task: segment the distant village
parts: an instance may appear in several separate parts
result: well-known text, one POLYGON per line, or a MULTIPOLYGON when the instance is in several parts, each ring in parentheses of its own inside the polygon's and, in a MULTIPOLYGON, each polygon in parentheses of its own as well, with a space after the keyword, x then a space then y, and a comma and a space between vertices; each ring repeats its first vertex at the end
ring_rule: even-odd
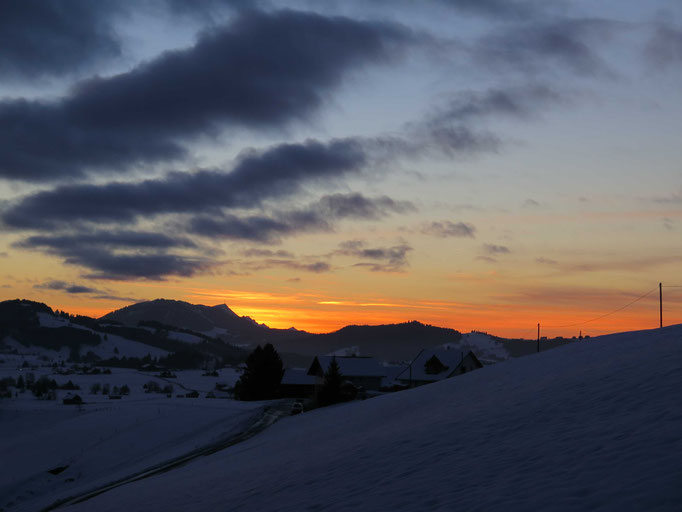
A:
MULTIPOLYGON (((16 300, 0 304, 4 332, 0 332, 0 398, 15 398, 29 390, 38 399, 58 400, 67 405, 80 405, 96 399, 121 400, 138 392, 174 398, 192 398, 254 400, 292 399, 294 413, 323 405, 368 398, 437 382, 471 372, 509 358, 515 343, 527 353, 534 350, 534 342, 515 340, 502 342, 484 332, 476 331, 465 335, 416 323, 400 325, 357 328, 358 335, 367 336, 363 329, 390 329, 383 357, 363 355, 356 345, 317 355, 296 355, 292 365, 290 353, 283 358, 271 343, 260 344, 250 351, 193 330, 169 327, 154 320, 138 320, 136 327, 123 325, 115 317, 97 320, 53 311, 43 304, 16 300), (422 349, 416 341, 411 352, 408 332, 433 332, 453 341, 422 349), (390 354, 390 332, 397 332, 409 341, 401 346, 402 361, 389 363, 385 354, 390 354)), ((151 307, 176 308, 178 318, 192 325, 191 313, 228 315, 238 329, 245 326, 262 330, 267 328, 236 316, 224 305, 211 308, 174 301, 158 300, 120 310, 128 314, 145 306, 145 316, 151 307)), ((346 341, 355 341, 352 328, 346 341)), ((319 342, 316 338, 308 343, 308 349, 319 342)), ((560 339, 561 344, 572 341, 560 339)))

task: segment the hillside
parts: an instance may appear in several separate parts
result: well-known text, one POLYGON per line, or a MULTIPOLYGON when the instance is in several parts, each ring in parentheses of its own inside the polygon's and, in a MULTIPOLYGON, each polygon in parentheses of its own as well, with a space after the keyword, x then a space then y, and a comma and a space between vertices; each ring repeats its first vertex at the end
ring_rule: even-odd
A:
POLYGON ((132 326, 153 322, 212 334, 232 343, 253 347, 257 344, 273 343, 279 352, 285 355, 285 360, 301 360, 289 356, 296 355, 310 356, 329 353, 350 347, 357 347, 362 355, 370 355, 386 360, 411 360, 421 349, 460 342, 461 335, 457 330, 426 325, 417 322, 372 326, 350 325, 332 333, 312 334, 294 329, 272 329, 263 324, 259 324, 249 317, 240 317, 223 304, 215 306, 196 305, 181 301, 157 299, 125 307, 99 318, 101 322, 113 321, 132 326))
POLYGON ((138 367, 153 358, 166 365, 178 368, 201 367, 204 363, 231 364, 243 362, 248 354, 245 350, 208 335, 184 329, 176 331, 172 327, 159 324, 135 326, 128 326, 83 316, 76 316, 61 312, 57 314, 48 306, 42 303, 19 299, 0 302, 0 352, 35 356, 54 363, 65 361, 95 363, 106 366, 138 367))
POLYGON ((229 342, 249 344, 263 343, 282 338, 294 338, 298 336, 308 334, 294 330, 272 329, 263 324, 259 324, 247 316, 240 317, 224 304, 214 306, 196 305, 181 301, 162 299, 158 299, 139 303, 119 309, 101 317, 99 321, 114 321, 130 326, 136 326, 143 322, 156 322, 171 326, 209 334, 220 337, 229 342))
POLYGON ((253 439, 173 471, 112 490, 67 510, 188 511, 234 510, 285 511, 314 510, 480 510, 493 511, 524 510, 675 510, 682 501, 682 465, 678 459, 682 449, 682 411, 678 397, 682 379, 682 325, 662 329, 610 335, 494 365, 459 377, 407 391, 319 410, 283 420, 253 439))
POLYGON ((311 356, 329 353, 349 347, 357 347, 361 355, 366 355, 389 361, 397 361, 410 360, 415 357, 419 350, 445 344, 459 342, 462 334, 453 329, 430 326, 414 321, 405 323, 371 326, 350 325, 334 332, 323 334, 309 334, 300 338, 281 341, 274 344, 278 350, 297 353, 311 356))

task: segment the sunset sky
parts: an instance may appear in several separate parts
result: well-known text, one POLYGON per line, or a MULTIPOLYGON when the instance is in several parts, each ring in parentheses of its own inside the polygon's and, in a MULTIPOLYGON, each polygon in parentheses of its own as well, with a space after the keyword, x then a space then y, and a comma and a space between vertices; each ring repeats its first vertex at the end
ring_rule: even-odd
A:
POLYGON ((36 1, 0 2, 0 299, 28 298, 74 313, 98 315, 144 299, 169 298, 210 305, 223 304, 270 326, 325 332, 350 324, 373 324, 417 320, 435 325, 532 338, 540 321, 547 336, 605 333, 658 326, 658 282, 664 283, 664 324, 682 323, 682 3, 673 0, 535 1, 479 0, 296 2, 146 0, 142 2, 36 1), (599 318, 651 293, 618 313, 599 318))

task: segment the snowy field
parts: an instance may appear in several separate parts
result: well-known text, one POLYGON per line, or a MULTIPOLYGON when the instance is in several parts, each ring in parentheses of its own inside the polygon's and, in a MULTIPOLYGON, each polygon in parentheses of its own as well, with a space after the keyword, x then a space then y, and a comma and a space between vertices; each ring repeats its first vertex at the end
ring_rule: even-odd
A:
POLYGON ((64 405, 61 400, 70 391, 58 390, 58 401, 36 400, 29 391, 0 402, 0 510, 39 510, 55 501, 132 474, 214 442, 240 431, 263 407, 263 403, 239 402, 227 399, 206 399, 205 393, 214 389, 217 381, 233 386, 240 375, 233 369, 221 369, 219 377, 205 377, 200 370, 176 372, 177 378, 163 379, 149 373, 113 368, 111 374, 87 375, 57 375, 48 367, 17 369, 18 363, 26 358, 2 354, 4 362, 0 368, 0 378, 33 373, 36 379, 44 374, 61 385, 70 380, 82 388, 70 393, 78 393, 86 403, 82 406, 64 405), (114 401, 103 394, 90 394, 92 384, 115 386, 129 385, 130 395, 114 401), (174 386, 172 399, 163 394, 144 393, 143 384, 153 380, 162 387, 170 383, 174 386), (184 394, 192 390, 201 391, 200 398, 178 398, 177 394, 184 394), (69 467, 58 475, 49 474, 48 470, 65 466, 69 467))
POLYGON ((276 510, 280 511, 347 510, 465 510, 469 511, 552 510, 566 511, 681 510, 682 502, 682 325, 663 329, 606 336, 490 366, 446 381, 368 400, 318 410, 282 420, 254 438, 170 472, 123 486, 67 509, 75 511, 153 511, 276 510))

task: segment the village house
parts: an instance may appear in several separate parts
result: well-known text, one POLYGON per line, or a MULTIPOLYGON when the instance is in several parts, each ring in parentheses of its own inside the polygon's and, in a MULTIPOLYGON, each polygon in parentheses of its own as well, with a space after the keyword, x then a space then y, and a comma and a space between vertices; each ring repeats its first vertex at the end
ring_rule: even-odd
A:
POLYGON ((423 350, 415 359, 410 366, 404 369, 396 378, 397 381, 406 386, 417 386, 438 381, 472 371, 483 367, 483 365, 478 359, 472 351, 466 353, 451 349, 438 349, 436 350, 423 350))
POLYGON ((279 393, 281 397, 302 398, 311 398, 315 396, 317 377, 314 375, 309 375, 306 369, 293 368, 295 369, 286 369, 282 378, 279 388, 279 393))
POLYGON ((63 404, 68 405, 78 405, 83 404, 83 401, 81 397, 77 394, 71 395, 73 394, 69 393, 63 399, 63 404))
POLYGON ((345 381, 351 382, 354 386, 368 390, 378 391, 382 386, 382 381, 388 374, 385 367, 380 364, 377 360, 371 357, 366 357, 352 356, 348 357, 330 356, 316 356, 307 372, 307 375, 316 377, 316 384, 320 386, 324 383, 324 375, 334 357, 339 367, 339 370, 345 381))

